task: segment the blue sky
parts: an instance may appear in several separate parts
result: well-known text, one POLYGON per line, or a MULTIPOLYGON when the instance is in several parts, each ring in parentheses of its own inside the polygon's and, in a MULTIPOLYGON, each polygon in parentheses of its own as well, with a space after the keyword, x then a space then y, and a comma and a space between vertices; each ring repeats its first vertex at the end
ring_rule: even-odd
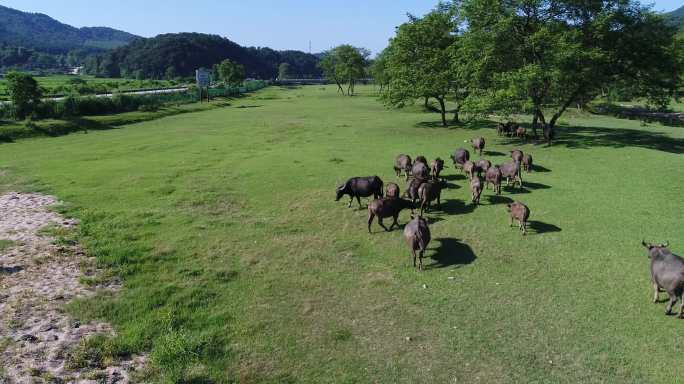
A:
MULTIPOLYGON (((92 0, 0 0, 0 4, 24 11, 44 13, 62 22, 79 27, 86 26, 107 26, 127 31, 141 36, 150 37, 162 33, 190 31, 217 34, 228 38, 242 45, 267 46, 277 49, 294 49, 308 51, 310 40, 313 52, 318 52, 342 43, 369 48, 375 53, 383 49, 394 32, 394 27, 405 21, 407 12, 419 15, 426 13, 436 4, 438 0, 345 0, 341 1, 309 0, 149 0, 122 0, 98 2, 95 8, 92 0)), ((684 5, 684 0, 656 0, 654 9, 661 11, 670 11, 684 5)))

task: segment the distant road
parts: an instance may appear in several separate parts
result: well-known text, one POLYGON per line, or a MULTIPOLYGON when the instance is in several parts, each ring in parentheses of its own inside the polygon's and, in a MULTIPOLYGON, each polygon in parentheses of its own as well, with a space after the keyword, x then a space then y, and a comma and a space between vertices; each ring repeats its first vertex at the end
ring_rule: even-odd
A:
MULTIPOLYGON (((80 95, 80 97, 94 97, 98 98, 105 97, 112 97, 116 94, 136 95, 155 94, 160 94, 175 93, 187 91, 190 87, 185 86, 181 87, 168 88, 154 89, 147 89, 124 91, 116 93, 111 93, 88 95, 80 95)), ((43 100, 50 100, 57 101, 62 100, 66 98, 66 96, 55 97, 46 98, 43 100)), ((0 101, 0 104, 9 104, 12 102, 6 101, 0 101)))

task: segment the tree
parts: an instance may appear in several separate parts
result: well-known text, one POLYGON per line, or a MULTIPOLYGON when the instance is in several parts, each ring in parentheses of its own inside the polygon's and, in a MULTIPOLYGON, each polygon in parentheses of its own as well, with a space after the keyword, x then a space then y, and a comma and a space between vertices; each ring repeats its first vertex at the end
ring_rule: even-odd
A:
POLYGON ((37 82, 32 76, 26 73, 16 72, 10 72, 5 77, 7 82, 7 86, 13 106, 15 117, 19 119, 23 119, 30 115, 41 101, 40 99, 42 95, 41 91, 37 82))
POLYGON ((574 0, 464 0, 463 7, 468 30, 463 36, 476 70, 480 88, 492 90, 487 95, 492 106, 511 110, 532 111, 532 127, 536 137, 538 123, 545 127, 545 132, 552 132, 558 120, 570 104, 593 99, 608 85, 621 81, 627 81, 635 85, 643 95, 657 102, 664 102, 677 88, 681 66, 674 52, 674 28, 667 26, 663 19, 633 0, 580 1, 574 0))
POLYGON ((397 107, 401 107, 419 98, 423 98, 427 107, 429 98, 438 100, 442 123, 446 127, 446 103, 448 98, 457 103, 454 120, 458 122, 459 112, 468 93, 468 89, 465 78, 466 71, 461 71, 459 65, 463 62, 458 57, 458 22, 454 8, 441 2, 433 11, 421 18, 409 15, 409 21, 398 27, 396 34, 390 43, 386 69, 389 80, 389 88, 383 96, 387 104, 397 107))
POLYGON ((319 65, 326 77, 336 83, 340 92, 350 96, 354 95, 354 89, 356 81, 364 77, 367 59, 370 54, 368 50, 347 45, 341 45, 326 52, 320 62, 319 65), (341 84, 347 84, 347 88, 346 93, 341 84))
POLYGON ((284 62, 279 65, 278 74, 278 78, 281 79, 286 79, 290 77, 290 64, 284 62))
POLYGON ((217 69, 220 79, 224 81, 227 85, 235 86, 240 85, 244 81, 245 77, 245 71, 244 66, 233 62, 229 59, 225 59, 218 65, 217 69))

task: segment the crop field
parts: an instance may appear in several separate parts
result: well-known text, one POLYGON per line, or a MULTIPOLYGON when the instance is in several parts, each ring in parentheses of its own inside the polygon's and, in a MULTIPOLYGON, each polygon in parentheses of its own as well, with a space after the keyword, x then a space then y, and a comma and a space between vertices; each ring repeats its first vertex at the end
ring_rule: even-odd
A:
MULTIPOLYGON (((80 75, 76 76, 70 75, 52 75, 48 76, 37 76, 35 78, 39 85, 45 89, 47 95, 54 94, 63 94, 68 87, 73 79, 80 79, 84 81, 86 85, 96 90, 105 91, 124 91, 147 88, 168 87, 173 85, 170 81, 162 80, 140 80, 120 78, 103 78, 87 75, 80 75)), ((9 97, 5 79, 0 79, 0 100, 7 100, 9 97)))
MULTIPOLYGON (((100 319, 113 323, 118 335, 95 345, 106 359, 149 351, 151 364, 148 381, 172 382, 381 383, 672 383, 682 379, 679 340, 684 321, 665 314, 665 303, 653 304, 647 255, 640 241, 670 242, 675 253, 684 254, 681 214, 684 160, 684 129, 569 111, 562 120, 556 143, 550 147, 497 136, 493 122, 441 128, 438 115, 414 106, 399 110, 385 109, 370 87, 360 87, 360 96, 342 97, 331 86, 294 88, 270 87, 234 101, 229 107, 179 115, 105 130, 0 144, 0 192, 19 189, 53 194, 66 202, 65 213, 80 220, 78 239, 108 275, 121 277, 125 287, 117 294, 72 302, 67 311, 81 321, 100 319), (347 209, 347 197, 335 203, 335 188, 350 177, 376 175, 405 189, 405 182, 395 176, 392 166, 398 153, 446 158, 476 135, 488 140, 483 157, 501 164, 514 147, 532 155, 538 168, 523 175, 524 189, 505 188, 500 197, 485 189, 479 207, 472 206, 467 178, 450 165, 443 172, 450 187, 442 193, 442 206, 427 213, 432 236, 423 273, 413 268, 401 228, 385 233, 375 222, 372 235, 366 229, 368 199, 347 209), (504 203, 519 199, 532 209, 528 236, 509 226, 504 203)), ((411 218, 405 210, 399 220, 402 227, 411 218)))

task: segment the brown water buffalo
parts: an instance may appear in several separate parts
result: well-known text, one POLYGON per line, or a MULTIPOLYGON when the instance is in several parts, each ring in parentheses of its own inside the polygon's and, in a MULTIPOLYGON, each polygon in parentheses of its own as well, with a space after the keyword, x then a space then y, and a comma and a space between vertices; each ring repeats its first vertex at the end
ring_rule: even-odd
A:
POLYGON ((372 201, 368 206, 368 232, 371 233, 371 225, 375 217, 378 216, 378 224, 386 231, 390 231, 395 225, 399 226, 398 221, 398 217, 401 211, 401 210, 409 208, 413 212, 415 205, 410 201, 400 198, 392 199, 383 198, 372 201), (383 219, 393 217, 393 222, 389 229, 383 224, 383 219))
POLYGON ((431 171, 432 177, 434 180, 438 180, 440 176, 441 171, 444 169, 444 162, 445 161, 438 157, 431 163, 431 171))
POLYGON ((451 154, 451 158, 455 167, 458 168, 462 169, 464 163, 469 160, 469 153, 466 149, 462 148, 459 148, 452 156, 451 154))
POLYGON ((427 179, 416 178, 412 178, 409 182, 406 190, 404 196, 408 197, 414 202, 419 199, 419 189, 422 184, 427 182, 427 179))
POLYGON ((515 136, 519 138, 524 141, 526 138, 526 129, 523 127, 518 127, 515 132, 515 136))
POLYGON ((516 180, 519 184, 519 188, 523 188, 523 183, 521 175, 521 165, 519 161, 512 161, 503 164, 499 166, 502 174, 502 178, 506 179, 507 187, 510 183, 511 179, 513 180, 513 186, 515 187, 516 180))
POLYGON ((463 168, 464 172, 468 175, 468 177, 472 179, 472 178, 475 173, 476 169, 475 164, 471 161, 467 161, 463 164, 463 168))
POLYGON ((479 159, 475 164, 476 171, 480 176, 482 172, 486 173, 487 171, 492 165, 490 161, 485 159, 479 159))
POLYGON ((485 175, 486 187, 488 187, 490 182, 493 184, 493 188, 496 194, 499 195, 501 194, 501 188, 502 172, 498 166, 491 166, 487 171, 485 175))
POLYGON ((482 137, 478 137, 471 140, 472 146, 474 150, 474 152, 478 152, 481 157, 482 155, 482 151, 484 150, 485 146, 485 139, 482 137))
POLYGON ((480 198, 482 191, 482 181, 480 177, 481 176, 475 175, 474 176, 471 180, 470 185, 471 183, 471 193, 472 197, 471 200, 474 205, 478 205, 480 200, 480 198))
POLYGON ((510 152, 511 154, 511 158, 515 161, 522 162, 523 154, 523 153, 521 150, 515 149, 510 152))
POLYGON ((351 203, 355 197, 359 205, 361 208, 360 197, 368 197, 372 195, 376 199, 383 196, 383 181, 377 176, 371 176, 369 177, 357 177, 351 178, 346 182, 338 187, 336 193, 336 201, 340 200, 342 196, 349 195, 350 199, 348 207, 351 207, 351 203))
POLYGON ((417 163, 420 162, 427 166, 428 166, 428 162, 425 156, 421 155, 419 155, 415 158, 415 162, 417 163))
POLYGON ((395 183, 389 182, 386 187, 386 192, 385 194, 386 198, 399 198, 400 194, 400 190, 399 186, 395 183))
POLYGON ((394 169, 397 176, 400 176, 403 171, 407 180, 412 168, 412 161, 410 155, 401 154, 397 156, 395 162, 394 169))
POLYGON ((427 221, 419 215, 410 221, 404 228, 404 235, 413 257, 413 266, 416 267, 417 251, 419 256, 419 263, 418 267, 421 272, 423 269, 423 259, 425 250, 426 250, 431 239, 431 236, 427 221))
POLYGON ((425 180, 429 178, 430 171, 426 163, 421 162, 417 160, 416 160, 413 165, 411 172, 413 177, 416 178, 424 179, 425 180))
POLYGON ((681 299, 680 305, 679 318, 684 318, 684 258, 672 253, 668 247, 669 243, 657 245, 649 244, 642 240, 642 245, 648 250, 648 254, 651 261, 650 263, 651 277, 654 290, 654 303, 658 302, 659 291, 662 289, 666 291, 669 297, 669 302, 666 308, 666 315, 672 314, 672 308, 678 299, 681 299))
POLYGON ((527 232, 526 229, 528 220, 530 213, 529 207, 518 201, 514 201, 513 203, 507 203, 507 209, 510 214, 510 226, 514 225, 513 224, 514 220, 518 220, 519 224, 519 228, 525 236, 527 232))
POLYGON ((522 166, 525 171, 529 173, 532 170, 533 166, 533 160, 531 155, 529 154, 525 154, 522 159, 522 166))
POLYGON ((425 209, 429 209, 432 201, 436 199, 438 208, 441 206, 441 197, 442 183, 438 181, 429 181, 421 184, 418 190, 418 194, 420 201, 420 215, 422 216, 425 209))

